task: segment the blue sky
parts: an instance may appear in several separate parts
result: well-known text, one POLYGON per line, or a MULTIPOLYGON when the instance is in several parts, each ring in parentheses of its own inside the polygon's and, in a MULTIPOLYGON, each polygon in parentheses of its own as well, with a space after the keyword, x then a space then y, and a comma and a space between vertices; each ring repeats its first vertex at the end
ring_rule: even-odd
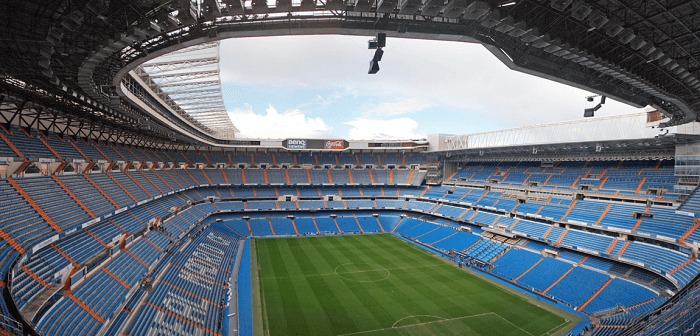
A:
MULTIPOLYGON (((378 74, 368 75, 367 70, 374 51, 366 48, 370 37, 325 35, 246 38, 230 39, 222 42, 220 67, 224 100, 232 120, 244 138, 291 138, 400 139, 421 138, 433 133, 462 134, 582 118, 583 109, 592 105, 584 100, 588 92, 510 70, 480 45, 460 42, 448 42, 389 38, 378 74)), ((605 115, 635 112, 639 109, 609 100, 596 115, 605 115)))

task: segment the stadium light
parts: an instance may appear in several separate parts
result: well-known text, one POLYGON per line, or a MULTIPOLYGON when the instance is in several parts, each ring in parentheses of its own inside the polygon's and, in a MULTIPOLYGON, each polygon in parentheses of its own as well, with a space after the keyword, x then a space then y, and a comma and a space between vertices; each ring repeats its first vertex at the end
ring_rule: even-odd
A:
POLYGON ((378 64, 381 59, 384 52, 381 48, 377 48, 372 60, 370 62, 370 68, 368 72, 368 74, 376 74, 379 70, 379 66, 378 64))
MULTIPOLYGON (((600 109, 605 102, 607 96, 603 95, 602 94, 600 103, 598 103, 595 107, 589 108, 584 109, 584 118, 593 117, 594 117, 594 112, 600 109)), ((597 95, 593 96, 591 96, 587 97, 587 102, 592 102, 597 95)))
POLYGON ((382 57, 384 53, 382 49, 386 44, 386 33, 378 33, 374 39, 368 41, 368 49, 376 49, 374 56, 370 62, 370 66, 368 74, 376 74, 380 69, 378 64, 382 57))

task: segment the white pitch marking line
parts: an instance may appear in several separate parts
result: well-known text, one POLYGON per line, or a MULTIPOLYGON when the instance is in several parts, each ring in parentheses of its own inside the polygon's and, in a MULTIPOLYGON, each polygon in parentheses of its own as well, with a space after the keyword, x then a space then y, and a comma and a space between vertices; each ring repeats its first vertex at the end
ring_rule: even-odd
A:
POLYGON ((482 316, 496 313, 490 312, 489 313, 485 313, 468 316, 461 317, 436 321, 420 323, 409 325, 397 327, 383 328, 373 330, 363 331, 352 333, 344 334, 338 336, 344 336, 364 334, 379 331, 394 329, 406 328, 411 327, 436 323, 440 323, 448 321, 464 319, 469 318, 482 316))
POLYGON ((542 334, 542 336, 545 335, 550 335, 550 334, 553 330, 557 329, 563 325, 564 325, 570 322, 568 319, 565 319, 565 322, 557 326, 556 326, 548 331, 542 334))
MULTIPOLYGON (((413 317, 424 316, 432 317, 440 319, 439 321, 445 320, 449 320, 446 318, 437 316, 429 315, 411 315, 398 320, 393 324, 391 328, 395 328, 396 324, 405 319, 413 317)), ((439 322, 437 321, 430 321, 433 322, 439 322)))
POLYGON ((389 270, 380 265, 368 263, 364 263, 361 262, 357 263, 348 263, 342 264, 336 267, 334 271, 337 276, 346 280, 360 282, 376 282, 384 280, 388 278, 391 274, 389 270), (360 280, 352 279, 344 277, 337 272, 337 269, 345 265, 354 265, 357 264, 364 264, 378 266, 382 268, 383 269, 375 270, 365 271, 347 272, 342 274, 346 274, 358 273, 371 272, 376 272, 384 270, 388 272, 387 276, 381 279, 375 280, 360 280))
POLYGON ((508 320, 504 318, 498 314, 494 312, 492 313, 497 316, 503 320, 529 335, 533 336, 535 336, 525 330, 514 324, 508 320))

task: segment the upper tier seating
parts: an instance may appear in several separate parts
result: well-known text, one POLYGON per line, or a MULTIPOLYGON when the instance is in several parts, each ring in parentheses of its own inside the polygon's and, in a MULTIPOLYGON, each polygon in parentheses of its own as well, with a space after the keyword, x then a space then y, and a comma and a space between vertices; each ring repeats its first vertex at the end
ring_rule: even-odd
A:
POLYGON ((496 185, 519 186, 524 186, 537 183, 540 189, 562 189, 577 190, 581 189, 581 185, 588 185, 589 192, 610 193, 634 196, 644 196, 649 188, 672 190, 678 178, 673 174, 673 161, 667 160, 660 161, 617 161, 561 162, 553 168, 539 168, 525 162, 502 162, 498 163, 476 162, 468 163, 446 180, 451 181, 465 181, 477 183, 490 183, 494 181, 496 185))

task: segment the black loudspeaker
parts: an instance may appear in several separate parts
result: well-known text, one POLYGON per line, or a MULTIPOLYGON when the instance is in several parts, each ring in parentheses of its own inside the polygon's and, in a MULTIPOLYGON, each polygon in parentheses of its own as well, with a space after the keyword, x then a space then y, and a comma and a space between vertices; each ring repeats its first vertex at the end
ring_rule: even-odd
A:
POLYGON ((384 51, 380 48, 378 48, 375 52, 375 53, 372 60, 376 62, 377 62, 381 61, 384 51))
POLYGON ((377 35, 377 39, 378 47, 381 48, 385 47, 386 43, 386 33, 378 33, 377 35))
POLYGON ((376 74, 379 70, 379 66, 377 61, 372 60, 371 62, 370 60, 370 67, 368 73, 369 74, 376 74))

